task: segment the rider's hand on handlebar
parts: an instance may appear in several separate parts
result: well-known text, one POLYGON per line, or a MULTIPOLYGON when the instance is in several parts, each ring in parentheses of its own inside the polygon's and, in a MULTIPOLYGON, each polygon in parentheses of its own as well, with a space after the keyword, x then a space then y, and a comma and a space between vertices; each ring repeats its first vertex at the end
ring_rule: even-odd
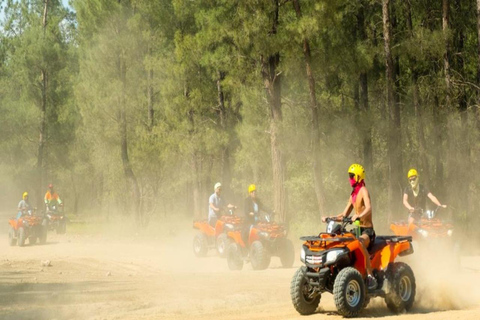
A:
POLYGON ((447 208, 447 205, 440 205, 440 207, 445 208, 447 208))
POLYGON ((358 218, 359 220, 359 216, 356 214, 354 214, 351 218, 351 222, 355 222, 358 218))
POLYGON ((409 209, 410 214, 411 213, 414 213, 415 209, 415 207, 414 209, 413 207, 409 209))
POLYGON ((322 216, 321 220, 324 224, 326 221, 329 217, 322 216))

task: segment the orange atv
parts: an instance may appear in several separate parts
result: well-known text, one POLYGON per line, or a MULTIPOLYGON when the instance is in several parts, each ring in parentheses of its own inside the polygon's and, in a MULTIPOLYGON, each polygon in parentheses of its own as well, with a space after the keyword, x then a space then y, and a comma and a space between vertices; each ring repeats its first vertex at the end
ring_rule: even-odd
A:
POLYGON ((358 227, 351 231, 346 230, 346 225, 353 223, 349 217, 343 219, 341 224, 336 222, 331 218, 327 219, 327 232, 321 233, 317 236, 302 237, 301 240, 305 241, 302 247, 300 259, 305 265, 299 268, 293 277, 290 290, 292 302, 296 310, 303 315, 313 314, 318 306, 323 292, 333 293, 337 310, 342 316, 349 317, 357 316, 360 311, 366 307, 371 298, 379 296, 384 298, 389 309, 396 313, 412 309, 416 292, 415 278, 412 270, 407 264, 400 262, 395 262, 396 257, 413 253, 412 237, 384 236, 378 236, 369 251, 370 257, 365 257, 360 247, 358 227), (370 259, 373 272, 378 284, 377 288, 369 291, 366 284, 367 279, 366 264, 366 259, 370 259))
POLYGON ((429 210, 425 211, 422 209, 415 209, 412 215, 415 219, 414 223, 410 224, 404 221, 396 222, 391 223, 390 228, 396 235, 407 236, 405 235, 412 236, 414 240, 429 238, 451 238, 453 234, 453 224, 441 220, 436 217, 439 207, 434 211, 429 210))
POLYGON ((435 249, 442 248, 442 253, 445 253, 446 248, 451 252, 453 257, 452 261, 458 265, 460 262, 460 246, 454 238, 453 233, 454 227, 452 223, 444 221, 436 217, 438 212, 441 207, 438 207, 434 210, 415 209, 412 215, 415 219, 413 223, 409 223, 405 221, 395 222, 391 223, 390 228, 397 236, 412 236, 412 239, 420 242, 429 249, 435 249), (428 248, 428 244, 434 245, 432 248, 428 248), (441 245, 438 241, 443 242, 441 245))
POLYGON ((226 249, 230 242, 226 232, 230 230, 234 230, 240 227, 242 223, 242 219, 234 214, 233 209, 229 209, 227 215, 222 215, 217 221, 215 227, 212 227, 208 222, 208 220, 202 220, 194 221, 193 228, 200 230, 195 236, 193 240, 193 248, 194 252, 197 257, 204 257, 210 248, 216 248, 217 251, 220 257, 226 257, 226 249))
POLYGON ((25 211, 19 219, 13 218, 9 220, 10 227, 9 232, 9 242, 10 246, 14 246, 18 241, 18 246, 23 247, 27 238, 28 238, 30 244, 35 244, 38 238, 40 244, 45 244, 47 237, 47 226, 48 222, 43 216, 35 215, 35 211, 28 210, 30 211, 25 211))
POLYGON ((47 227, 51 230, 56 230, 57 235, 58 234, 64 234, 66 233, 66 229, 67 217, 65 216, 63 208, 64 208, 63 203, 58 205, 56 204, 47 206, 46 211, 46 218, 47 216, 49 222, 47 227))
POLYGON ((250 227, 248 231, 248 241, 246 244, 241 234, 243 230, 239 229, 228 231, 227 234, 232 242, 228 247, 227 258, 228 267, 232 270, 241 270, 245 261, 250 261, 254 270, 262 270, 267 268, 270 264, 271 256, 279 256, 283 267, 292 267, 295 255, 292 241, 286 238, 287 232, 284 226, 271 221, 270 215, 265 215, 263 220, 250 227))

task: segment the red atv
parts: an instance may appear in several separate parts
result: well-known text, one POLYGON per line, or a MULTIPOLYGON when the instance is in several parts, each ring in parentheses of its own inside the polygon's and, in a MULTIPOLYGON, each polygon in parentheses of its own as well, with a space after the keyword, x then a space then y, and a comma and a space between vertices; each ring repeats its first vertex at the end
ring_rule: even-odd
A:
POLYGON ((199 231, 195 236, 193 240, 193 251, 197 257, 204 257, 210 248, 216 248, 217 251, 220 257, 226 257, 226 249, 229 245, 230 241, 226 233, 228 231, 235 230, 242 225, 242 219, 234 214, 234 209, 229 209, 227 214, 220 217, 217 221, 215 227, 212 227, 208 222, 208 220, 202 220, 194 221, 193 227, 199 231))
POLYGON ((231 270, 242 270, 244 262, 250 261, 254 270, 262 270, 267 268, 270 264, 271 256, 276 256, 280 257, 282 266, 288 268, 293 266, 295 254, 293 244, 291 240, 287 239, 287 231, 284 226, 271 221, 270 215, 264 215, 263 221, 257 223, 250 228, 248 234, 248 241, 246 244, 241 234, 243 230, 239 229, 228 231, 227 234, 232 243, 229 244, 227 255, 227 261, 228 265, 231 270))
POLYGON ((336 223, 334 219, 328 219, 327 232, 323 232, 316 236, 301 237, 305 241, 302 247, 300 258, 305 265, 299 268, 293 277, 290 289, 291 298, 295 309, 302 315, 314 314, 320 302, 322 293, 327 292, 333 294, 336 307, 339 313, 345 317, 354 317, 367 306, 372 297, 383 297, 389 309, 397 314, 411 309, 415 300, 416 288, 415 278, 412 269, 405 263, 395 261, 397 257, 413 253, 412 237, 386 236, 378 236, 369 251, 369 256, 365 257, 360 247, 361 243, 358 239, 358 227, 353 231, 346 231, 346 225, 353 223, 349 217, 343 219, 341 224, 336 223), (369 290, 367 284, 366 259, 370 259, 374 275, 378 283, 377 289, 369 290))
POLYGON ((13 218, 9 220, 10 227, 9 232, 9 243, 11 247, 18 243, 18 246, 23 247, 27 238, 29 239, 29 244, 35 244, 38 238, 40 244, 46 244, 48 223, 47 219, 40 215, 36 215, 34 210, 24 210, 23 214, 19 219, 13 218))

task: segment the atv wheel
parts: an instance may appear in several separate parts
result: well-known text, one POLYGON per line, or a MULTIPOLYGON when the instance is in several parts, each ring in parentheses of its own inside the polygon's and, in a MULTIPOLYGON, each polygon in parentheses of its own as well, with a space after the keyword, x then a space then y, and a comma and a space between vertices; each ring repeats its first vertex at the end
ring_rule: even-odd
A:
POLYGON ((48 227, 48 221, 45 219, 42 223, 40 230, 39 240, 40 244, 45 244, 47 239, 48 227))
POLYGON ((15 246, 17 242, 17 239, 15 237, 15 231, 13 227, 10 227, 9 230, 9 245, 11 246, 15 246))
POLYGON ((17 232, 18 232, 18 246, 23 247, 25 244, 26 237, 25 230, 23 227, 20 227, 17 232))
POLYGON ((304 265, 297 270, 292 279, 291 284, 290 291, 292 302, 294 306, 298 313, 302 315, 308 315, 313 314, 316 310, 320 302, 321 297, 320 293, 315 291, 313 287, 309 284, 308 280, 305 276, 307 269, 304 265))
POLYGON ((29 244, 32 245, 36 244, 37 240, 37 237, 36 236, 33 236, 29 237, 29 244))
POLYGON ((341 270, 335 279, 333 291, 335 304, 339 313, 345 317, 354 317, 361 311, 364 306, 365 298, 366 297, 364 280, 358 270, 357 270, 352 267, 348 267, 341 270))
POLYGON ((412 307, 415 299, 416 289, 415 277, 411 268, 406 263, 398 262, 389 265, 387 273, 387 278, 390 284, 390 292, 386 295, 385 300, 388 308, 395 313, 400 313, 404 310, 409 311, 412 307))
POLYGON ((228 266, 230 270, 241 270, 243 267, 243 261, 242 250, 239 244, 235 243, 231 243, 228 247, 227 250, 227 260, 228 266))
POLYGON ((194 237, 193 244, 193 248, 194 252, 197 257, 205 257, 208 251, 208 240, 205 234, 198 234, 194 237))
POLYGON ((228 247, 232 241, 230 239, 225 233, 223 233, 219 235, 216 240, 216 248, 218 253, 221 258, 226 258, 227 254, 227 251, 228 247))
POLYGON ((280 249, 280 259, 283 267, 286 268, 291 268, 293 265, 295 257, 295 252, 294 247, 292 241, 288 239, 284 239, 282 243, 282 247, 280 249))
POLYGON ((263 270, 267 268, 270 263, 270 256, 262 242, 258 241, 254 241, 251 246, 250 251, 250 256, 252 267, 255 270, 263 270))

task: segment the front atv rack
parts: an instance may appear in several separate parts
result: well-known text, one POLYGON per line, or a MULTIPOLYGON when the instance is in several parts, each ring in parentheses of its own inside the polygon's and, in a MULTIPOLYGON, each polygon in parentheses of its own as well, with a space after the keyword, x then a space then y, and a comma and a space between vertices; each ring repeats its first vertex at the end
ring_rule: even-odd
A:
MULTIPOLYGON (((305 237, 301 237, 300 240, 305 241, 311 241, 311 242, 315 241, 319 241, 338 242, 345 242, 355 240, 354 238, 350 237, 340 237, 328 238, 324 238, 317 236, 303 236, 305 237)), ((336 236, 334 235, 333 235, 331 236, 336 236)))

